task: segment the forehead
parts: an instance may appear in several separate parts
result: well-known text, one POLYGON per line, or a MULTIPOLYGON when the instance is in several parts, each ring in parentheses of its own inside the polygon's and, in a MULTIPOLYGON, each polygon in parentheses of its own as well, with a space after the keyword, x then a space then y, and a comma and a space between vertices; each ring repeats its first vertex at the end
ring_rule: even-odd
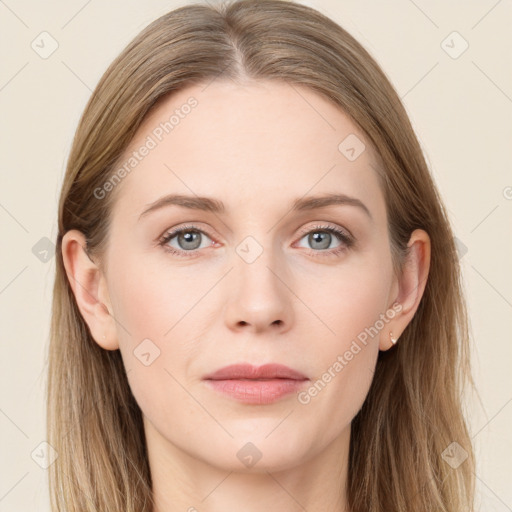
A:
POLYGON ((214 81, 208 84, 194 85, 180 90, 161 100, 142 123, 119 165, 127 171, 119 187, 120 196, 114 209, 123 209, 126 215, 138 214, 147 204, 168 193, 180 193, 217 197, 232 207, 248 205, 272 208, 275 201, 283 202, 285 195, 291 200, 304 195, 335 192, 353 195, 366 202, 381 202, 374 207, 383 208, 383 200, 377 177, 378 159, 364 134, 340 108, 307 87, 280 82, 253 82, 249 85, 237 85, 230 81, 214 81))

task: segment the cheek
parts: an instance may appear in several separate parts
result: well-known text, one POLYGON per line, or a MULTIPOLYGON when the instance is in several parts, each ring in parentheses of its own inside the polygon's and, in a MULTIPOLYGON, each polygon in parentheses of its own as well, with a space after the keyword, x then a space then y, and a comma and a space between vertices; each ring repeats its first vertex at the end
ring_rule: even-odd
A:
POLYGON ((350 262, 340 265, 338 269, 331 269, 327 272, 323 271, 321 275, 308 276, 308 280, 303 280, 297 294, 310 308, 313 313, 323 322, 322 335, 326 340, 332 340, 329 344, 340 348, 348 341, 356 337, 366 328, 373 326, 389 305, 388 303, 392 280, 391 261, 376 261, 376 258, 364 258, 354 257, 350 262))
POLYGON ((193 324, 200 309, 193 306, 205 292, 205 286, 197 278, 183 279, 183 269, 177 272, 179 279, 173 278, 172 268, 145 264, 143 254, 136 257, 125 257, 117 267, 118 271, 112 272, 110 293, 115 317, 120 348, 130 387, 137 402, 145 415, 150 418, 160 419, 164 423, 180 414, 197 415, 198 411, 188 402, 186 393, 181 386, 190 363, 197 355, 199 347, 194 344, 194 338, 198 333, 193 324))
POLYGON ((135 394, 139 393, 143 395, 147 389, 153 389, 149 402, 154 402, 157 398, 154 393, 162 393, 162 399, 172 391, 180 390, 177 381, 182 382, 192 363, 200 355, 202 347, 200 341, 207 333, 201 319, 205 317, 206 309, 211 302, 210 295, 206 300, 202 300, 218 279, 216 275, 201 275, 191 267, 172 268, 170 263, 164 262, 145 261, 143 254, 125 257, 112 272, 109 291, 116 322, 117 333, 123 360, 135 394))
POLYGON ((172 337, 176 325, 184 319, 204 293, 207 279, 200 279, 198 275, 182 268, 173 270, 170 265, 154 265, 152 261, 141 254, 137 257, 125 257, 112 276, 111 299, 116 318, 125 330, 117 328, 122 341, 131 339, 130 343, 136 343, 145 338, 149 338, 160 344, 172 337), (130 334, 127 338, 126 331, 130 334))
MULTIPOLYGON (((329 433, 333 438, 342 426, 349 424, 362 405, 370 387, 379 350, 379 337, 386 334, 387 322, 391 317, 387 312, 389 292, 391 283, 391 261, 372 262, 360 260, 359 262, 340 268, 338 273, 329 279, 315 278, 309 286, 303 286, 300 293, 305 302, 322 321, 323 325, 311 314, 307 323, 316 323, 318 327, 315 343, 319 349, 315 351, 317 373, 311 387, 300 396, 298 401, 305 409, 310 417, 319 417, 330 418, 328 426, 329 433)), ((304 352, 311 356, 311 351, 305 345, 304 352)))

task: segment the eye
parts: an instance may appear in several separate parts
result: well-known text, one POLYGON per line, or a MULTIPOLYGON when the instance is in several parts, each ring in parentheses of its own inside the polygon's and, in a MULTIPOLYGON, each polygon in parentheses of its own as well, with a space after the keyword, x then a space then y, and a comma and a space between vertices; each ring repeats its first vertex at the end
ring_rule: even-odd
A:
POLYGON ((164 247, 164 249, 174 254, 186 257, 198 250, 212 245, 213 241, 211 239, 206 233, 195 226, 192 225, 188 226, 184 226, 173 230, 167 233, 160 239, 159 244, 164 247), (209 239, 210 243, 202 243, 205 239, 209 239), (170 245, 170 242, 174 242, 174 245, 170 245))
MULTIPOLYGON (((354 245, 355 241, 351 234, 335 226, 325 225, 317 225, 302 232, 300 240, 306 238, 309 245, 310 243, 310 250, 315 256, 323 252, 322 256, 328 256, 335 255, 346 250, 354 245), (338 240, 339 244, 333 247, 332 243, 338 240)), ((185 257, 192 257, 197 254, 199 250, 213 245, 215 242, 202 230, 196 226, 192 225, 187 225, 172 230, 164 234, 159 241, 159 245, 169 252, 178 256, 185 257)))
POLYGON ((302 236, 301 240, 306 238, 306 243, 308 243, 315 253, 324 252, 328 255, 334 255, 351 247, 354 243, 353 237, 348 233, 334 226, 324 225, 317 225, 305 232, 306 236, 302 236), (333 247, 332 243, 338 240, 339 244, 333 247))

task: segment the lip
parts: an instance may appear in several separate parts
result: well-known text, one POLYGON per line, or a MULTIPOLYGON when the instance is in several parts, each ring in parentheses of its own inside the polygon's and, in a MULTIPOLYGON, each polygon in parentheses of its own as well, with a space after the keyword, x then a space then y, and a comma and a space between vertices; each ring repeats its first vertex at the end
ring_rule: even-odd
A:
POLYGON ((224 367, 209 375, 204 378, 206 380, 219 380, 242 379, 252 380, 263 379, 279 379, 304 380, 308 379, 305 375, 284 365, 271 363, 273 364, 267 364, 257 367, 250 364, 235 364, 224 367))
POLYGON ((273 403, 288 395, 301 389, 309 379, 303 374, 286 366, 279 364, 267 364, 258 367, 248 364, 234 364, 220 369, 203 379, 211 388, 236 400, 247 404, 262 405, 273 403))

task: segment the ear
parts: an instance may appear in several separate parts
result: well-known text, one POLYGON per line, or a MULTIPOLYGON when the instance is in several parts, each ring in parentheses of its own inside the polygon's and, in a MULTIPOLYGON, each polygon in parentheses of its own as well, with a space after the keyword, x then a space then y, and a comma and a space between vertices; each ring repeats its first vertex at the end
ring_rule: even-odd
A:
POLYGON ((387 350, 393 346, 391 339, 390 333, 392 333, 393 338, 398 339, 414 316, 417 310, 424 292, 429 272, 430 264, 431 249, 430 238, 424 230, 416 229, 411 235, 408 245, 409 251, 403 266, 403 270, 400 276, 398 276, 394 288, 396 291, 392 302, 398 304, 392 308, 398 312, 388 324, 381 334, 379 345, 379 350, 387 350))
POLYGON ((115 327, 115 321, 112 315, 112 309, 106 285, 105 277, 98 266, 92 260, 86 252, 86 240, 84 234, 77 230, 69 230, 62 238, 62 255, 67 276, 81 314, 88 326, 92 336, 98 345, 107 350, 115 350, 119 348, 115 327))

